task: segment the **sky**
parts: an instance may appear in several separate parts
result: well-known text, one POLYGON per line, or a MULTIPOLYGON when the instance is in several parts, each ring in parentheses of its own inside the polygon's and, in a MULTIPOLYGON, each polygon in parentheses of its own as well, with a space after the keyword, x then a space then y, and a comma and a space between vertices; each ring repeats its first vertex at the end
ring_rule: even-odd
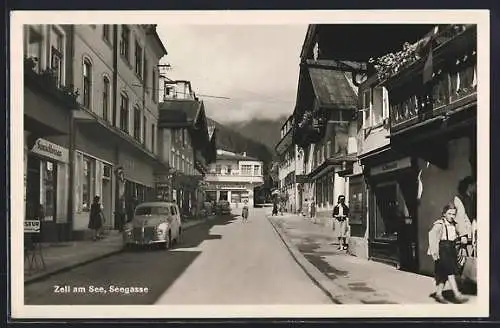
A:
POLYGON ((301 49, 308 25, 157 25, 157 31, 168 52, 161 62, 170 64, 171 68, 165 72, 169 79, 190 80, 195 93, 204 101, 208 116, 220 122, 246 121, 255 118, 273 119, 292 114, 295 104, 301 49), (231 99, 220 99, 211 97, 227 97, 231 99))

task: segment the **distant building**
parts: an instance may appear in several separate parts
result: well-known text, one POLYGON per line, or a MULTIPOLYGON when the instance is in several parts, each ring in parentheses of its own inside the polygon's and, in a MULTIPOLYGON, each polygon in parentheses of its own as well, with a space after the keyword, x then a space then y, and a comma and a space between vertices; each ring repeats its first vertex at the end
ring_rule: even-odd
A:
POLYGON ((285 204, 284 203, 286 212, 296 213, 302 210, 304 200, 302 188, 299 187, 298 181, 300 181, 304 174, 303 153, 298 146, 293 143, 292 137, 293 131, 294 117, 292 114, 282 126, 280 133, 281 138, 275 148, 276 153, 279 158, 278 171, 278 175, 279 183, 278 187, 281 193, 287 195, 287 200, 285 204))
POLYGON ((166 172, 158 172, 157 177, 157 188, 161 196, 177 202, 184 215, 196 215, 201 208, 204 200, 204 196, 201 184, 204 175, 208 170, 208 164, 215 162, 216 150, 214 141, 215 135, 213 130, 209 131, 203 102, 198 100, 193 92, 189 81, 176 81, 165 83, 165 89, 170 91, 163 93, 163 100, 160 104, 159 113, 159 146, 162 159, 170 164, 170 170, 166 172), (183 90, 181 98, 176 96, 178 90, 183 90))
POLYGON ((253 191, 254 188, 263 184, 263 162, 248 156, 247 157, 246 153, 240 154, 222 150, 217 150, 217 157, 216 162, 211 164, 208 172, 204 178, 207 184, 206 195, 206 201, 220 201, 224 200, 229 201, 232 208, 241 207, 247 199, 249 206, 253 206, 254 202, 253 191))

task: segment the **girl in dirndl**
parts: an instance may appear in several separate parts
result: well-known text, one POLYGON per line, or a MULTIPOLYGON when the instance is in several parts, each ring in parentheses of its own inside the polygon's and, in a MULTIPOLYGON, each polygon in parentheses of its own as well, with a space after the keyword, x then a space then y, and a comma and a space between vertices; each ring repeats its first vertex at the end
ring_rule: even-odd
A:
POLYGON ((447 281, 453 291, 455 303, 464 303, 468 299, 462 295, 458 288, 455 276, 458 274, 458 269, 457 240, 460 235, 457 229, 455 218, 457 210, 454 204, 450 203, 443 208, 442 215, 439 219, 434 222, 429 233, 429 242, 428 255, 432 256, 435 266, 435 271, 436 291, 433 297, 440 303, 449 303, 443 296, 443 291, 447 281))

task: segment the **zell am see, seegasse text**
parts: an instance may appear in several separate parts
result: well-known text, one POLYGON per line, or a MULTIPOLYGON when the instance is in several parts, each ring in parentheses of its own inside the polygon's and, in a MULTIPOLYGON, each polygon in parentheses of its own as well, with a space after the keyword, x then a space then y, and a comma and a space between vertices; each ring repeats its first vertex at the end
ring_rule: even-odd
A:
POLYGON ((57 294, 83 294, 87 293, 94 294, 125 294, 123 295, 132 294, 145 294, 149 292, 148 287, 124 287, 111 285, 109 286, 96 286, 92 285, 86 286, 54 285, 53 288, 53 292, 57 294))

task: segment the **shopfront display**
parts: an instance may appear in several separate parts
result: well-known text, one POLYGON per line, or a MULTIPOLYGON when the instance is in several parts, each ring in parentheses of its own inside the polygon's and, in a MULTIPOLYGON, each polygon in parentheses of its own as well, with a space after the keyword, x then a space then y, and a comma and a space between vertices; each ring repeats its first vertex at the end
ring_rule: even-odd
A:
POLYGON ((370 219, 369 255, 371 259, 392 264, 404 270, 414 271, 418 268, 417 239, 417 205, 416 201, 417 189, 417 175, 410 158, 404 158, 399 160, 391 161, 375 166, 370 169, 369 215, 370 219))

